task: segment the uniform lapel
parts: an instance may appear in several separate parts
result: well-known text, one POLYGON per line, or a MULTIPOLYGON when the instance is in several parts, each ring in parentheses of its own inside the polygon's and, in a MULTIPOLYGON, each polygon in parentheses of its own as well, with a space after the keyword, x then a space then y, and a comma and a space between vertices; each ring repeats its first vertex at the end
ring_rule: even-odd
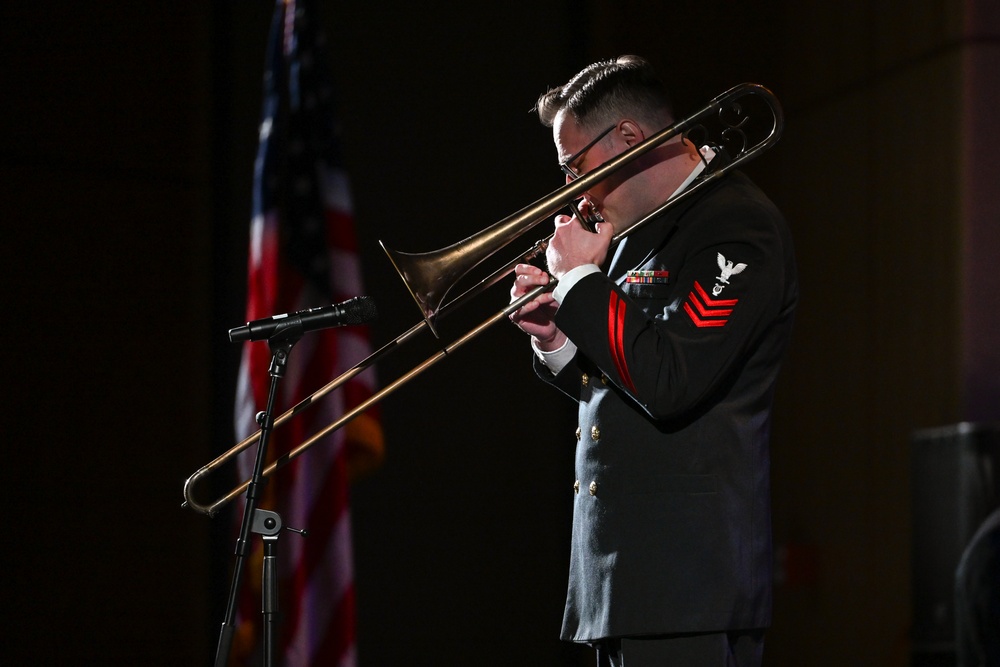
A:
MULTIPOLYGON (((643 265, 665 246, 676 227, 682 226, 684 213, 698 200, 705 196, 707 191, 719 187, 717 183, 706 187, 704 192, 698 193, 673 207, 637 231, 626 237, 619 245, 608 267, 608 276, 619 285, 623 284, 628 272, 643 265)), ((717 153, 711 164, 713 170, 729 161, 727 156, 723 151, 722 154, 717 153)))
POLYGON ((645 264, 663 245, 671 228, 675 222, 675 217, 668 212, 649 223, 641 229, 627 236, 619 245, 609 267, 608 276, 621 286, 625 280, 627 272, 645 264))

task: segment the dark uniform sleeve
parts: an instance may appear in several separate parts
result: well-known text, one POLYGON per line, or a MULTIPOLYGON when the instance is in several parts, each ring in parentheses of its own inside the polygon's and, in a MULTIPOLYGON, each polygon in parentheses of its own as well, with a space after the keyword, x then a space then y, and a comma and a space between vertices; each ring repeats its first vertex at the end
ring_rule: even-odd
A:
POLYGON ((660 253, 667 257, 670 287, 668 306, 655 313, 661 303, 630 296, 605 274, 592 274, 579 281, 565 297, 557 313, 556 324, 577 344, 579 351, 598 366, 616 385, 625 391, 654 419, 674 419, 686 415, 727 387, 776 320, 792 314, 788 295, 795 292, 787 283, 794 279, 791 243, 779 214, 767 200, 759 200, 739 190, 713 199, 700 208, 684 233, 684 255, 671 257, 669 247, 660 253))
POLYGON ((580 395, 580 369, 577 363, 579 355, 575 356, 558 374, 554 374, 533 352, 533 367, 537 376, 545 382, 550 384, 575 401, 579 401, 580 395))

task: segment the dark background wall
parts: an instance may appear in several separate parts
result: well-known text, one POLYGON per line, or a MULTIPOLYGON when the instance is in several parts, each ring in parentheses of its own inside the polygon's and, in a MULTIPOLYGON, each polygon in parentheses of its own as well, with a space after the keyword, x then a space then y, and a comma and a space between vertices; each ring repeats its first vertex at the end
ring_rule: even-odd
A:
MULTIPOLYGON (((797 239, 804 291, 799 326, 780 389, 773 449, 775 526, 780 578, 768 665, 905 665, 910 625, 910 432, 960 420, 995 421, 1000 365, 992 341, 997 281, 989 266, 998 246, 993 160, 1000 141, 988 118, 998 98, 1000 16, 983 1, 762 3, 543 1, 522 6, 321 4, 332 51, 366 282, 380 309, 373 342, 385 342, 417 322, 416 308, 377 246, 380 239, 401 250, 432 250, 463 238, 559 185, 549 134, 528 112, 537 95, 597 58, 642 52, 666 72, 681 112, 747 79, 766 84, 785 102, 786 138, 748 169, 787 213, 797 239)), ((247 228, 269 2, 181 2, 170 3, 7 3, 1 11, 0 185, 7 413, 2 471, 6 529, 8 649, 17 664, 208 664, 221 614, 231 544, 216 523, 180 509, 182 480, 232 441, 230 418, 237 354, 224 332, 242 321, 247 228)), ((387 464, 352 490, 362 665, 422 664, 424 654, 445 643, 450 664, 580 664, 587 655, 559 643, 572 478, 573 407, 532 380, 524 339, 502 325, 384 401, 387 464)), ((501 287, 443 327, 452 334, 492 312, 506 299, 501 287)), ((381 365, 386 381, 428 351, 381 365)))

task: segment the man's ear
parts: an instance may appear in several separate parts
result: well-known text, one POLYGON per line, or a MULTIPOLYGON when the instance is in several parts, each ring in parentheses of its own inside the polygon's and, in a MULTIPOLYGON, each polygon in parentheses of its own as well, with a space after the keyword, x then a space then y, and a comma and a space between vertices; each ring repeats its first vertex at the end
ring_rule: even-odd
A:
POLYGON ((631 147, 645 139, 644 133, 638 123, 629 119, 625 119, 620 122, 618 126, 618 132, 628 146, 631 147))

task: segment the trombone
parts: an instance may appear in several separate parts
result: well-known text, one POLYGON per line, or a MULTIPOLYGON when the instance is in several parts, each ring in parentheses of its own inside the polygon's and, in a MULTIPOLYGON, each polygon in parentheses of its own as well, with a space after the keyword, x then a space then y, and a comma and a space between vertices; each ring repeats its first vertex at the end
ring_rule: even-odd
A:
MULTIPOLYGON (((544 252, 549 238, 538 241, 528 251, 486 277, 453 300, 445 302, 449 291, 470 271, 542 222, 582 197, 584 193, 626 165, 679 135, 685 140, 709 145, 727 157, 722 166, 708 168, 687 188, 615 235, 610 242, 614 245, 710 183, 776 144, 785 124, 781 105, 771 91, 757 84, 745 83, 734 87, 715 98, 693 114, 656 133, 597 168, 470 237, 440 250, 424 253, 406 253, 393 250, 380 242, 420 309, 423 320, 275 419, 275 429, 428 328, 437 337, 436 321, 503 279, 518 263, 530 261, 544 252)), ((266 478, 417 376, 541 294, 556 287, 555 279, 515 300, 365 400, 268 465, 262 473, 266 478)), ((247 490, 249 479, 207 505, 195 500, 194 488, 202 478, 260 440, 259 430, 198 470, 184 482, 184 506, 211 517, 247 490)))

